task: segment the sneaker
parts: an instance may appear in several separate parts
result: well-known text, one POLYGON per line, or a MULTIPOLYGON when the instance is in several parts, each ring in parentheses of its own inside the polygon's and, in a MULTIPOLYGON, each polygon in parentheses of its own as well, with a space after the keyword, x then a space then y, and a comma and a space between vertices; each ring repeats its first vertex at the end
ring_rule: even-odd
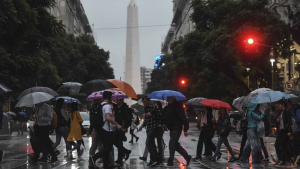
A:
POLYGON ((169 168, 173 168, 173 164, 168 164, 164 167, 169 168))
POLYGON ((128 150, 125 155, 125 161, 127 161, 128 160, 130 155, 132 151, 130 150, 128 150))
POLYGON ((192 156, 189 156, 189 158, 185 160, 187 161, 186 167, 187 167, 191 164, 192 160, 192 156))
POLYGON ((84 152, 84 148, 80 149, 80 156, 82 156, 84 152))
POLYGON ((158 163, 154 161, 150 161, 147 165, 147 166, 152 167, 150 166, 154 166, 158 163))
POLYGON ((2 151, 1 155, 0 153, 0 163, 3 161, 5 153, 5 151, 2 151))
POLYGON ((139 159, 143 161, 147 161, 147 158, 145 157, 139 157, 139 159))
POLYGON ((54 163, 58 161, 58 158, 57 157, 53 157, 49 163, 54 163))

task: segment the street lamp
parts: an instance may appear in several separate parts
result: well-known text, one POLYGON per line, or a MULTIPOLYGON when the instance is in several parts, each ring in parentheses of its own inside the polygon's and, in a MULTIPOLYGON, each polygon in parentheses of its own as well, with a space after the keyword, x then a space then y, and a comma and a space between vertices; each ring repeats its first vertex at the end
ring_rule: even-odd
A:
POLYGON ((250 68, 246 68, 246 69, 248 73, 247 79, 248 81, 248 89, 249 87, 249 74, 250 68))
POLYGON ((274 71, 273 64, 275 61, 274 57, 273 59, 272 57, 270 60, 272 67, 272 90, 274 90, 274 71))

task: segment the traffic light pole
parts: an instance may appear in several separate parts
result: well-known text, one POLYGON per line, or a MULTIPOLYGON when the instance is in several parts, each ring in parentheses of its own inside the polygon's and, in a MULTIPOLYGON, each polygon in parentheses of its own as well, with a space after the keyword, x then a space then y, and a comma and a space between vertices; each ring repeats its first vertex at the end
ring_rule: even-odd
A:
POLYGON ((290 17, 291 13, 290 9, 290 5, 287 5, 288 11, 288 39, 287 37, 288 43, 288 55, 289 59, 288 63, 289 67, 289 71, 288 76, 290 78, 288 78, 290 82, 291 76, 291 60, 290 45, 290 17))

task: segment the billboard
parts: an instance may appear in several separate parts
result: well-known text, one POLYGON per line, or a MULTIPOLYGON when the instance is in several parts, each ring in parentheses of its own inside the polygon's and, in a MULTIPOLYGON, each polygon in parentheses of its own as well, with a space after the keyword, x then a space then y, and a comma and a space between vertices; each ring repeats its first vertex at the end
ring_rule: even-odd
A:
POLYGON ((157 69, 162 56, 156 56, 155 59, 155 69, 157 69))

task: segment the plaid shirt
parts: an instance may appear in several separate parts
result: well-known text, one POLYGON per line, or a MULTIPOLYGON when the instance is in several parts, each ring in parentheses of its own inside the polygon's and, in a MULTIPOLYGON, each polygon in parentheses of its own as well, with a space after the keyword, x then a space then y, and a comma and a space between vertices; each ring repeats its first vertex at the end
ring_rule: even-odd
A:
POLYGON ((150 106, 144 108, 145 112, 145 113, 149 113, 149 112, 153 115, 150 117, 145 117, 145 122, 144 120, 143 126, 146 127, 146 131, 148 131, 152 129, 154 129, 161 126, 161 120, 160 122, 161 113, 158 108, 158 107, 153 104, 148 105, 150 106))

